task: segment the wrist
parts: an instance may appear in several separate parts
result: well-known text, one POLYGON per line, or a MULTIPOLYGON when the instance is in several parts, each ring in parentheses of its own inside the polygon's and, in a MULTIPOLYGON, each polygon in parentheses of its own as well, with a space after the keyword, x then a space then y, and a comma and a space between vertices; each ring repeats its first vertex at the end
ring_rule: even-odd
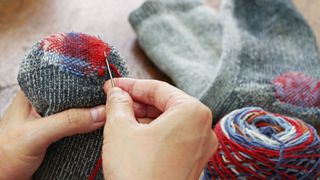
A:
POLYGON ((24 178, 26 177, 22 177, 22 175, 14 169, 14 165, 11 165, 7 162, 11 162, 5 157, 7 157, 3 150, 3 149, 0 148, 0 180, 4 179, 8 180, 15 179, 27 180, 31 180, 33 179, 31 175, 31 177, 24 178))
POLYGON ((146 170, 144 171, 139 172, 135 172, 131 170, 122 169, 118 172, 114 172, 108 171, 109 172, 104 172, 104 175, 105 179, 112 180, 124 180, 128 179, 135 180, 142 180, 155 179, 155 178, 151 176, 146 174, 146 170))

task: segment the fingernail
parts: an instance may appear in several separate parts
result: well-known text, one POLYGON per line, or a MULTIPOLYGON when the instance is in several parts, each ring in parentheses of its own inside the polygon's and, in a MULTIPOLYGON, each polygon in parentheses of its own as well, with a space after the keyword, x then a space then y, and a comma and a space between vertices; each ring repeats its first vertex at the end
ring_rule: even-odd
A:
POLYGON ((96 122, 101 122, 105 120, 102 118, 101 118, 100 114, 105 113, 105 109, 104 106, 97 106, 99 107, 95 107, 90 110, 91 116, 93 121, 96 122))

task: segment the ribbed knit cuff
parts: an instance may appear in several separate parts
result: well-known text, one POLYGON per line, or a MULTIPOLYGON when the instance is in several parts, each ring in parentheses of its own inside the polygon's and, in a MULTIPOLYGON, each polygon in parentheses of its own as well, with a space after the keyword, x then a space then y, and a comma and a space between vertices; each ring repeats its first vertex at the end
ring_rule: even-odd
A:
POLYGON ((199 6, 203 5, 203 2, 200 0, 150 0, 145 2, 144 3, 141 7, 140 7, 132 12, 129 17, 129 21, 133 27, 134 28, 139 25, 142 21, 154 15, 164 13, 185 12, 189 11, 199 6))

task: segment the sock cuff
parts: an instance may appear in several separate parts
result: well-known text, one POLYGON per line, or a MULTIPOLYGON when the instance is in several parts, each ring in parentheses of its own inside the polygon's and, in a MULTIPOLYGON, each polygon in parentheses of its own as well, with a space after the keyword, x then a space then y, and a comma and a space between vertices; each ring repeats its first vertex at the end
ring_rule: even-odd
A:
POLYGON ((140 7, 131 13, 129 17, 129 21, 133 27, 134 28, 138 26, 142 21, 154 15, 165 13, 176 12, 186 12, 203 5, 203 2, 200 0, 182 0, 184 1, 178 0, 150 0, 145 2, 144 3, 141 7, 140 7))

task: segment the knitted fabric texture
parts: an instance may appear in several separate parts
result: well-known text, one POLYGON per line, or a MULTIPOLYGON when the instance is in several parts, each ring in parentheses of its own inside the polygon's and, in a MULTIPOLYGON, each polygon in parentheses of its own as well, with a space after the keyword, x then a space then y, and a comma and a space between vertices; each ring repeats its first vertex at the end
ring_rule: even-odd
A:
MULTIPOLYGON (((80 33, 67 33, 55 34, 42 40, 34 45, 24 58, 20 67, 18 78, 19 85, 32 104, 42 116, 47 116, 71 108, 82 108, 105 104, 106 98, 102 88, 105 81, 110 78, 107 71, 104 52, 106 52, 112 70, 113 76, 118 77, 123 76, 127 76, 128 72, 125 61, 121 58, 117 50, 96 37, 80 33)), ((94 167, 101 153, 102 139, 103 131, 100 129, 91 133, 64 138, 50 146, 42 164, 34 176, 35 179, 86 179, 94 167)), ((99 179, 103 178, 101 171, 97 176, 99 179)))
POLYGON ((143 49, 153 62, 175 82, 178 87, 199 99, 213 110, 214 123, 228 113, 236 109, 248 106, 257 106, 274 113, 278 113, 299 118, 315 126, 320 125, 320 96, 319 92, 320 66, 320 60, 315 38, 310 28, 290 0, 223 0, 219 14, 212 9, 206 6, 199 0, 148 0, 140 8, 132 12, 129 19, 137 34, 139 43, 143 49))
POLYGON ((260 108, 252 107, 235 110, 221 119, 221 120, 216 126, 214 130, 219 140, 219 146, 217 151, 210 160, 203 179, 315 179, 320 178, 320 139, 315 129, 311 126, 298 119, 292 118, 277 114, 273 114, 265 111, 260 108))

